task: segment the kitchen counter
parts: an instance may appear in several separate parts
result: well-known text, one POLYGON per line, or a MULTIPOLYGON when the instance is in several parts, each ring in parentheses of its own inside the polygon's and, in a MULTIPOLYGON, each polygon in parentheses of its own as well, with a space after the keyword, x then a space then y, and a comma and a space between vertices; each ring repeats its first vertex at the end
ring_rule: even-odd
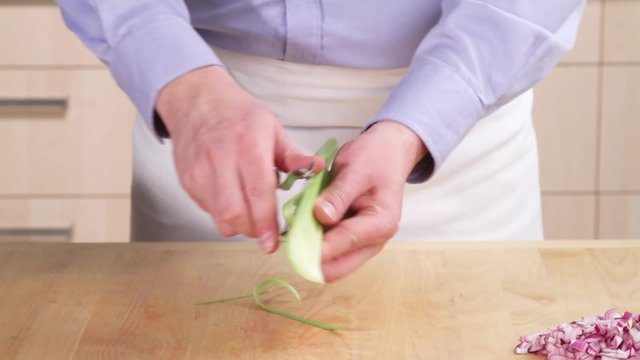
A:
POLYGON ((0 359, 51 359, 170 359, 231 358, 408 359, 534 359, 538 357, 513 355, 513 349, 520 335, 538 332, 585 315, 600 314, 613 307, 637 313, 640 309, 640 240, 587 241, 390 243, 383 252, 352 276, 326 286, 304 282, 289 269, 282 251, 272 256, 262 255, 255 244, 238 242, 98 244, 0 243, 0 359), (193 305, 198 301, 250 293, 256 282, 272 275, 281 275, 297 288, 303 299, 299 303, 284 291, 276 290, 261 297, 270 304, 322 322, 348 324, 351 328, 334 332, 318 329, 265 312, 249 300, 211 305, 193 305))

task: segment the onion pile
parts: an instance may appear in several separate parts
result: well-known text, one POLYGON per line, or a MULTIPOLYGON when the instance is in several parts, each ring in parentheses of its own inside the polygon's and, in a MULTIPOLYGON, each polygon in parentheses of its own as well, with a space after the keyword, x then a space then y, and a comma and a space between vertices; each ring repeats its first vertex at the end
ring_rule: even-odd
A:
POLYGON ((622 313, 615 309, 611 309, 602 316, 594 316, 584 317, 580 320, 562 324, 553 329, 527 336, 521 336, 519 342, 515 348, 516 354, 532 354, 544 356, 551 360, 565 360, 569 359, 588 360, 634 359, 640 360, 640 313, 635 315, 629 312, 622 313))

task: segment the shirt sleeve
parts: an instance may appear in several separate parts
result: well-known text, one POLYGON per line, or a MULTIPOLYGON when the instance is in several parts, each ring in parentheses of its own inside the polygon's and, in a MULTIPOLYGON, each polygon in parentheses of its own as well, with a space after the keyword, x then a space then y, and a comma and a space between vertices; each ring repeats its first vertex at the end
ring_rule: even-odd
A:
POLYGON ((64 20, 69 28, 78 35, 82 42, 107 65, 116 81, 133 102, 149 127, 153 129, 155 101, 160 90, 173 79, 192 70, 209 65, 221 65, 220 61, 211 49, 191 26, 188 10, 183 0, 114 0, 104 1, 82 0, 58 0, 64 20))
POLYGON ((573 46, 585 0, 548 0, 526 1, 502 0, 442 0, 442 16, 437 25, 425 36, 414 55, 407 75, 395 88, 375 118, 368 123, 367 127, 383 119, 394 120, 407 126, 418 135, 429 150, 429 156, 419 163, 409 177, 408 182, 417 183, 427 180, 433 171, 437 169, 477 121, 532 87, 546 75, 573 46))

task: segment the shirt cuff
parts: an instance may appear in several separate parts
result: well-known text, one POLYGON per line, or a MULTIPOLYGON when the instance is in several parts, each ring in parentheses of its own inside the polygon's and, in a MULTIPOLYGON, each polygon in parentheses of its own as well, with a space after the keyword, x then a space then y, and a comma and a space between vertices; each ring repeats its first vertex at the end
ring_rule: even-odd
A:
POLYGON ((462 140, 477 120, 482 117, 484 107, 480 99, 470 86, 457 74, 447 66, 433 59, 417 59, 420 63, 413 63, 409 72, 394 89, 377 115, 365 125, 365 129, 381 120, 392 120, 403 124, 415 132, 423 142, 430 153, 418 163, 407 179, 408 183, 420 183, 426 181, 442 164, 447 157, 462 140))
POLYGON ((113 47, 109 63, 110 69, 117 83, 128 95, 135 105, 150 129, 155 132, 154 121, 155 103, 160 90, 171 81, 181 75, 198 68, 210 65, 221 65, 220 61, 211 49, 188 22, 181 18, 173 17, 162 17, 151 23, 140 23, 129 30, 113 47))

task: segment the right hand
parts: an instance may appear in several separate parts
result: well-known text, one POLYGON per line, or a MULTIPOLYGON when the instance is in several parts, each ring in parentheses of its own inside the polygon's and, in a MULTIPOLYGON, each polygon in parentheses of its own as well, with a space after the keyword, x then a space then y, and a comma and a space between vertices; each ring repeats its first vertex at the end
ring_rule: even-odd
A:
POLYGON ((278 243, 277 207, 275 194, 277 183, 274 168, 287 172, 299 168, 308 167, 313 161, 315 173, 320 171, 324 165, 320 158, 305 155, 299 151, 288 137, 278 119, 254 97, 239 86, 223 68, 218 66, 207 66, 182 75, 163 88, 158 97, 156 107, 172 138, 175 164, 181 183, 190 196, 200 207, 211 215, 220 233, 224 236, 245 235, 258 238, 263 251, 270 253, 276 250, 278 243))

